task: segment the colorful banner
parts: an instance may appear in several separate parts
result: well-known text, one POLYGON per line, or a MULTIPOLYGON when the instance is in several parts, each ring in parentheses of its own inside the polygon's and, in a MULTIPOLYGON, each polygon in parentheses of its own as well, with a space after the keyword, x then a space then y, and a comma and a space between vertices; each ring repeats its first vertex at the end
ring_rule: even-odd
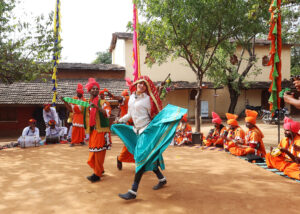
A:
POLYGON ((280 10, 281 4, 281 0, 273 0, 270 6, 269 10, 271 14, 270 25, 270 30, 268 36, 268 40, 272 41, 271 42, 270 55, 270 60, 268 64, 272 66, 271 69, 270 75, 269 77, 272 82, 269 91, 271 94, 269 99, 270 107, 271 112, 273 112, 277 109, 280 109, 280 101, 279 94, 281 90, 281 51, 282 47, 281 34, 281 15, 280 10))
POLYGON ((53 69, 52 82, 54 85, 52 90, 53 92, 52 106, 54 106, 56 105, 57 93, 57 74, 56 76, 57 71, 57 67, 59 63, 61 46, 60 45, 61 40, 60 36, 61 26, 61 22, 60 17, 61 19, 60 8, 60 0, 56 0, 56 4, 54 16, 54 32, 55 40, 54 45, 53 64, 53 69))
POLYGON ((137 9, 135 4, 133 4, 133 31, 134 29, 133 38, 133 65, 134 73, 133 71, 134 81, 135 81, 141 76, 140 69, 140 60, 139 51, 138 34, 137 30, 138 22, 138 14, 137 9))

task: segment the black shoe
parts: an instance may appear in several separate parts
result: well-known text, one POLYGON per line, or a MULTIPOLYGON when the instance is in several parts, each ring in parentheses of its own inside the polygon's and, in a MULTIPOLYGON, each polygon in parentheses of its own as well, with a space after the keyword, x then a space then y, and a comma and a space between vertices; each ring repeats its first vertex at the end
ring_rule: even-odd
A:
POLYGON ((131 200, 136 198, 136 192, 135 192, 131 190, 130 189, 127 193, 123 194, 119 194, 119 197, 125 200, 131 200))
POLYGON ((87 179, 93 183, 101 180, 100 177, 94 174, 92 174, 92 175, 87 177, 87 179))
POLYGON ((85 142, 81 142, 80 144, 82 145, 86 145, 85 142))
POLYGON ((75 145, 71 143, 70 146, 71 147, 73 147, 75 145))
POLYGON ((117 158, 117 168, 120 170, 122 170, 122 162, 118 160, 118 155, 117 158))
POLYGON ((162 188, 167 182, 165 179, 164 181, 160 181, 157 185, 153 186, 153 190, 158 190, 162 188))

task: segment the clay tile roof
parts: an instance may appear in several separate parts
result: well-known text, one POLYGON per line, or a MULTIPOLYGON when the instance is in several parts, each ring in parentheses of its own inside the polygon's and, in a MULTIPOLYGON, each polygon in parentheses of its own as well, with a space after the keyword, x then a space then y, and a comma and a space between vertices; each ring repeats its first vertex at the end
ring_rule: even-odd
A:
POLYGON ((119 65, 111 64, 96 64, 78 63, 59 63, 58 68, 60 70, 85 70, 108 71, 114 70, 115 71, 125 71, 125 67, 119 65))
MULTIPOLYGON (((12 84, 8 84, 0 83, 0 104, 39 104, 52 103, 53 92, 52 91, 53 85, 50 81, 46 82, 40 81, 33 82, 17 82, 12 84)), ((77 84, 80 83, 84 85, 87 83, 87 79, 78 79, 74 80, 68 79, 64 79, 62 80, 58 80, 58 96, 64 96, 71 97, 76 96, 76 92, 77 84)), ((116 95, 120 95, 123 90, 128 88, 124 80, 101 79, 97 79, 97 82, 99 82, 101 89, 107 88, 111 93, 116 95)), ((86 89, 84 89, 85 92, 84 97, 90 97, 87 93, 86 89)), ((62 104, 61 100, 57 98, 57 104, 62 104)))

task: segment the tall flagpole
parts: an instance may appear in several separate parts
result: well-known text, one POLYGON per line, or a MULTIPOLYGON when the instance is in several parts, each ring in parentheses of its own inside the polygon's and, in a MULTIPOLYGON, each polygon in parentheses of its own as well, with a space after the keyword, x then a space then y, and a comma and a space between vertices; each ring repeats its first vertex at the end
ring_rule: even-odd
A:
POLYGON ((268 36, 268 40, 272 41, 271 42, 270 55, 270 60, 268 64, 272 66, 269 78, 272 82, 269 91, 271 94, 269 100, 270 105, 270 109, 273 114, 277 109, 278 113, 278 142, 280 142, 280 106, 280 102, 279 93, 281 90, 281 51, 282 47, 281 34, 281 15, 280 10, 281 4, 281 0, 273 0, 270 6, 269 11, 271 13, 270 26, 270 30, 268 36))
POLYGON ((55 39, 54 44, 53 63, 53 73, 52 77, 53 89, 52 88, 53 93, 52 106, 54 106, 56 105, 57 93, 57 74, 56 76, 57 71, 57 67, 59 63, 60 55, 60 50, 61 44, 60 46, 61 37, 60 39, 61 23, 60 4, 60 0, 56 0, 56 4, 54 16, 54 35, 55 39))
POLYGON ((133 31, 134 29, 133 36, 133 65, 134 73, 133 71, 134 81, 135 81, 141 76, 140 69, 140 60, 139 49, 138 34, 137 30, 138 26, 138 13, 136 5, 133 2, 133 31))

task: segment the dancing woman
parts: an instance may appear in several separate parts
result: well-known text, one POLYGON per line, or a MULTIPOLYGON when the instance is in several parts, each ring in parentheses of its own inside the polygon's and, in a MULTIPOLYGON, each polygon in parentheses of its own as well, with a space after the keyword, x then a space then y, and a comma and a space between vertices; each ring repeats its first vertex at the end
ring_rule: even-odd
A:
POLYGON ((128 105, 128 113, 118 120, 118 123, 125 123, 132 118, 134 126, 131 126, 123 124, 116 124, 112 125, 111 130, 119 136, 127 148, 134 156, 136 167, 134 181, 130 190, 124 194, 119 194, 120 197, 126 200, 135 199, 140 181, 145 171, 153 171, 159 179, 159 183, 152 188, 157 190, 163 187, 168 182, 159 169, 159 166, 163 171, 165 167, 162 154, 168 146, 174 137, 177 125, 187 110, 176 106, 169 105, 162 110, 162 105, 156 88, 152 81, 146 76, 141 76, 132 86, 132 94, 130 97, 128 105))

